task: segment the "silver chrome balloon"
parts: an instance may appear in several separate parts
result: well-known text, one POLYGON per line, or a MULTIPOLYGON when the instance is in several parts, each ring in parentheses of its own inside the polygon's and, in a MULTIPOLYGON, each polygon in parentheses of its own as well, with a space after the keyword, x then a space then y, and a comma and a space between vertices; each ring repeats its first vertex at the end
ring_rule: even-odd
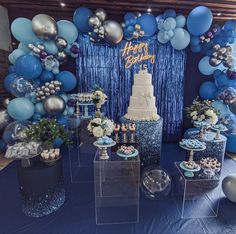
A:
POLYGON ((12 119, 9 115, 7 111, 8 110, 2 109, 0 109, 0 132, 4 131, 4 130, 7 126, 8 124, 12 122, 12 119))
POLYGON ((222 189, 226 197, 231 201, 236 203, 236 174, 231 174, 233 175, 229 175, 224 178, 222 182, 222 189))
POLYGON ((55 41, 55 43, 60 51, 64 50, 67 46, 68 43, 67 42, 64 38, 60 37, 57 37, 55 41))
POLYGON ((106 11, 104 9, 100 8, 98 8, 97 10, 96 8, 95 14, 101 21, 105 21, 107 17, 106 11))
POLYGON ((139 35, 139 32, 135 31, 133 33, 133 37, 134 39, 138 39, 139 35))
POLYGON ((61 63, 65 62, 67 58, 67 54, 63 51, 59 51, 56 55, 57 60, 61 63))
POLYGON ((141 26, 138 24, 135 25, 135 30, 140 31, 141 30, 141 26))
POLYGON ((55 39, 58 33, 58 30, 56 22, 51 16, 44 14, 39 14, 35 16, 34 17, 32 20, 32 28, 34 33, 41 39, 47 40, 51 40, 55 39))
POLYGON ((89 25, 93 28, 99 28, 102 24, 102 23, 98 16, 94 15, 90 17, 89 20, 89 25))
POLYGON ((66 104, 63 98, 59 96, 54 95, 50 95, 52 96, 47 97, 44 103, 44 107, 47 113, 51 115, 55 115, 62 114, 64 111, 66 107, 66 104))
POLYGON ((103 23, 105 39, 108 43, 117 44, 122 41, 123 35, 123 31, 120 25, 120 24, 115 21, 111 20, 108 20, 103 23))
POLYGON ((7 106, 9 103, 10 102, 10 98, 6 98, 2 100, 4 101, 2 103, 3 107, 7 108, 7 106))

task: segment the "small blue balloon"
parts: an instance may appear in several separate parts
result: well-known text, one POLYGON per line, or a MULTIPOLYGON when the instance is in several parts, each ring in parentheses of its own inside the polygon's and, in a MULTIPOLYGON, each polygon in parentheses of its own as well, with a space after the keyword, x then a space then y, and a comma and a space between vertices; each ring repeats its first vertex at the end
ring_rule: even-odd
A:
POLYGON ((187 18, 187 28, 188 30, 192 35, 199 36, 203 34, 208 31, 212 23, 213 17, 211 10, 207 7, 203 6, 197 6, 199 7, 195 7, 189 14, 187 18))
POLYGON ((236 153, 236 136, 235 134, 231 134, 227 136, 226 149, 227 152, 236 153))
POLYGON ((40 75, 39 79, 43 82, 49 82, 53 80, 54 78, 54 74, 52 72, 45 70, 44 69, 40 75))
POLYGON ((55 43, 54 41, 46 41, 44 42, 45 50, 45 51, 49 53, 50 54, 56 54, 58 52, 58 48, 55 43))
POLYGON ((11 64, 15 64, 16 60, 23 55, 25 55, 25 54, 22 50, 18 49, 15 49, 10 55, 9 53, 8 60, 9 60, 11 64))
POLYGON ((227 20, 224 25, 224 30, 228 30, 226 31, 230 30, 231 31, 235 31, 236 27, 236 20, 232 19, 231 20, 227 20))
POLYGON ((185 26, 186 20, 185 16, 183 15, 178 15, 176 18, 176 27, 181 28, 183 28, 185 26))
POLYGON ((64 142, 61 138, 56 138, 53 143, 54 148, 60 148, 64 142))
POLYGON ((67 118, 66 116, 62 115, 58 117, 57 120, 58 123, 63 126, 67 126, 68 123, 67 118))
POLYGON ((42 117, 39 113, 34 113, 32 117, 33 120, 36 121, 40 121, 42 117))
POLYGON ((202 48, 201 45, 197 45, 195 46, 191 45, 191 51, 195 53, 199 53, 200 52, 202 48))
POLYGON ((11 73, 7 75, 4 80, 4 87, 9 93, 10 91, 10 84, 19 76, 15 73, 11 73))
POLYGON ((158 23, 162 18, 163 20, 163 15, 161 14, 162 15, 158 15, 156 18, 156 19, 157 25, 158 23))
POLYGON ((163 26, 165 30, 174 30, 176 26, 176 20, 174 18, 170 17, 167 17, 169 18, 165 19, 163 26))
POLYGON ((43 116, 44 115, 46 114, 46 109, 45 111, 44 104, 41 102, 39 102, 35 104, 35 112, 43 116))
POLYGON ((200 44, 200 38, 197 36, 192 36, 190 41, 191 45, 196 46, 200 44))
POLYGON ((129 12, 125 14, 124 19, 126 21, 128 21, 132 19, 136 19, 136 15, 134 13, 130 12, 129 12))
POLYGON ((2 153, 6 151, 7 147, 7 145, 3 139, 0 139, 0 152, 2 153))
POLYGON ((146 37, 150 37, 156 33, 157 29, 157 25, 156 18, 151 14, 145 13, 147 14, 144 14, 140 17, 137 19, 137 24, 139 24, 144 32, 145 33, 144 36, 146 37))
POLYGON ((89 9, 85 7, 80 7, 79 9, 78 7, 74 13, 73 17, 73 21, 79 31, 83 33, 89 32, 91 29, 91 27, 89 25, 89 19, 93 14, 93 12, 89 9))
POLYGON ((29 119, 33 116, 34 112, 34 106, 32 102, 28 99, 23 97, 18 97, 20 98, 16 98, 12 100, 11 100, 7 106, 7 109, 8 113, 13 119, 18 120, 25 120, 29 119))
POLYGON ((73 107, 68 107, 67 112, 68 115, 73 115, 75 111, 75 108, 73 107))
POLYGON ((24 97, 26 94, 31 92, 32 90, 33 92, 33 87, 31 83, 27 80, 22 77, 18 77, 12 81, 10 85, 10 93, 15 96, 18 97, 24 97))
POLYGON ((176 13, 175 10, 171 9, 166 10, 163 14, 163 19, 165 19, 169 17, 171 17, 175 18, 176 17, 176 13))
POLYGON ((221 117, 222 116, 228 113, 229 113, 229 109, 227 105, 226 105, 221 101, 217 100, 213 102, 212 105, 219 113, 221 117))
POLYGON ((18 50, 19 49, 25 53, 26 54, 30 53, 31 51, 28 47, 28 46, 21 42, 20 42, 18 46, 18 50))
POLYGON ((218 66, 214 67, 209 64, 209 58, 210 57, 206 56, 204 57, 199 61, 198 66, 200 72, 204 75, 212 75, 215 70, 219 68, 217 67, 218 66))
POLYGON ((78 31, 76 27, 71 21, 65 20, 61 20, 57 22, 58 30, 58 36, 63 38, 66 39, 67 43, 71 43, 75 42, 78 36, 78 31))
POLYGON ((128 28, 126 29, 129 34, 133 34, 134 30, 135 31, 134 27, 130 25, 131 26, 126 27, 128 28))
POLYGON ((19 76, 23 76, 24 78, 29 80, 37 78, 41 73, 42 71, 42 67, 40 62, 39 59, 32 55, 28 54, 22 56, 17 59, 14 66, 15 66, 15 70, 16 72, 19 76))
POLYGON ((64 93, 60 94, 60 95, 63 99, 65 102, 66 104, 68 101, 68 96, 64 93))
POLYGON ((171 40, 171 45, 177 50, 181 50, 186 48, 190 42, 190 35, 185 29, 181 28, 175 28, 174 32, 174 36, 171 40))
POLYGON ((8 74, 13 73, 15 73, 15 69, 13 65, 10 65, 8 68, 8 74))
POLYGON ((200 86, 199 93, 200 97, 204 99, 212 99, 214 98, 217 91, 217 87, 216 86, 213 82, 209 81, 207 81, 201 84, 203 85, 200 86))
POLYGON ((62 83, 61 90, 67 92, 72 90, 76 87, 77 83, 77 81, 75 77, 72 72, 67 71, 63 71, 61 72, 57 75, 56 75, 55 79, 61 82, 62 83))

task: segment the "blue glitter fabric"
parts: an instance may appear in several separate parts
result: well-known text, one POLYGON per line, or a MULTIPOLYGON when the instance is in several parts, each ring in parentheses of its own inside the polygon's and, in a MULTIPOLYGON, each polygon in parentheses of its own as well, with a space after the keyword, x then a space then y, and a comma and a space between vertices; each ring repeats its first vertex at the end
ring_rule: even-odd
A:
MULTIPOLYGON (((91 90, 95 85, 99 85, 104 88, 110 100, 104 105, 103 109, 107 115, 114 119, 116 121, 127 112, 129 101, 131 94, 134 74, 138 72, 140 64, 135 64, 131 69, 125 69, 125 61, 121 54, 120 50, 124 47, 126 41, 122 41, 118 46, 112 46, 96 44, 90 42, 88 37, 83 36, 79 36, 78 41, 81 51, 76 61, 77 65, 77 75, 79 91, 84 92, 91 90)), ((142 42, 148 42, 149 46, 149 54, 156 54, 155 64, 152 64, 148 61, 143 63, 148 65, 148 71, 152 74, 153 78, 154 94, 157 99, 157 103, 158 113, 164 118, 163 127, 164 140, 169 141, 178 140, 182 135, 183 113, 184 78, 186 59, 186 51, 184 50, 178 51, 173 49, 173 47, 167 44, 163 45, 159 44, 157 38, 154 37, 142 42)))
POLYGON ((160 164, 161 157, 162 135, 163 123, 163 119, 161 118, 157 121, 131 121, 127 119, 123 118, 120 119, 122 123, 135 123, 136 125, 136 129, 135 134, 136 134, 139 146, 138 150, 139 150, 140 157, 141 163, 141 167, 142 167, 154 164, 160 164))
POLYGON ((222 163, 224 158, 226 143, 227 139, 225 136, 221 135, 219 140, 215 140, 216 133, 211 131, 207 131, 204 139, 199 139, 199 130, 196 129, 196 130, 189 131, 184 134, 184 138, 191 139, 197 139, 206 143, 206 150, 199 152, 195 152, 194 155, 194 159, 195 161, 199 160, 203 157, 213 157, 217 158, 218 161, 222 163))

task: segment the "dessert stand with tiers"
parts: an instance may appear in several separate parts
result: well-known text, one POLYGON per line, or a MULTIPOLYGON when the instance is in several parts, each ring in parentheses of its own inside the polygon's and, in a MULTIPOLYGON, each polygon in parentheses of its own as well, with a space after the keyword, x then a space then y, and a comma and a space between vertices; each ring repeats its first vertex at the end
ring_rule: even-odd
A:
POLYGON ((99 149, 99 157, 101 160, 105 160, 109 159, 109 155, 108 154, 107 149, 116 145, 116 142, 114 141, 113 140, 111 144, 100 144, 96 141, 95 143, 94 141, 94 146, 98 147, 99 149))
POLYGON ((193 126, 199 129, 200 129, 199 132, 199 137, 200 139, 204 139, 205 137, 206 132, 208 128, 210 128, 211 125, 206 121, 194 121, 193 124, 193 126))
POLYGON ((216 135, 214 139, 215 140, 220 140, 221 138, 220 137, 220 133, 223 132, 227 131, 228 130, 227 127, 226 127, 223 125, 219 125, 221 124, 217 125, 211 126, 211 129, 216 131, 216 135))

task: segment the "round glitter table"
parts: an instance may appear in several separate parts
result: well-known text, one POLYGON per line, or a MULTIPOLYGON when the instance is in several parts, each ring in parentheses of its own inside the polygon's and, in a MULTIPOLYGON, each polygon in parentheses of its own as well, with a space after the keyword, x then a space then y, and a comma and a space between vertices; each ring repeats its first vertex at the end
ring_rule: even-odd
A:
POLYGON ((195 160, 199 160, 203 157, 210 157, 215 158, 220 162, 222 163, 224 158, 226 144, 227 138, 224 136, 220 134, 219 137, 219 139, 215 139, 216 135, 216 133, 211 131, 206 131, 204 138, 199 139, 199 130, 195 129, 191 130, 193 131, 188 131, 184 134, 184 138, 191 139, 197 139, 201 141, 206 143, 206 148, 205 150, 200 152, 196 152, 194 155, 195 160))
POLYGON ((135 121, 129 120, 125 118, 121 118, 121 122, 124 123, 135 123, 136 127, 135 135, 136 135, 138 142, 138 149, 140 157, 141 163, 141 167, 142 167, 154 164, 160 164, 161 155, 162 135, 163 122, 163 118, 158 119, 160 120, 154 121, 135 121))
POLYGON ((49 214, 54 212, 60 208, 64 204, 65 200, 65 192, 63 178, 62 160, 57 161, 56 165, 48 166, 46 165, 39 160, 39 157, 37 157, 32 159, 32 163, 30 167, 22 167, 22 165, 19 161, 17 164, 17 172, 20 191, 22 204, 22 210, 25 215, 31 217, 41 217, 49 214))

